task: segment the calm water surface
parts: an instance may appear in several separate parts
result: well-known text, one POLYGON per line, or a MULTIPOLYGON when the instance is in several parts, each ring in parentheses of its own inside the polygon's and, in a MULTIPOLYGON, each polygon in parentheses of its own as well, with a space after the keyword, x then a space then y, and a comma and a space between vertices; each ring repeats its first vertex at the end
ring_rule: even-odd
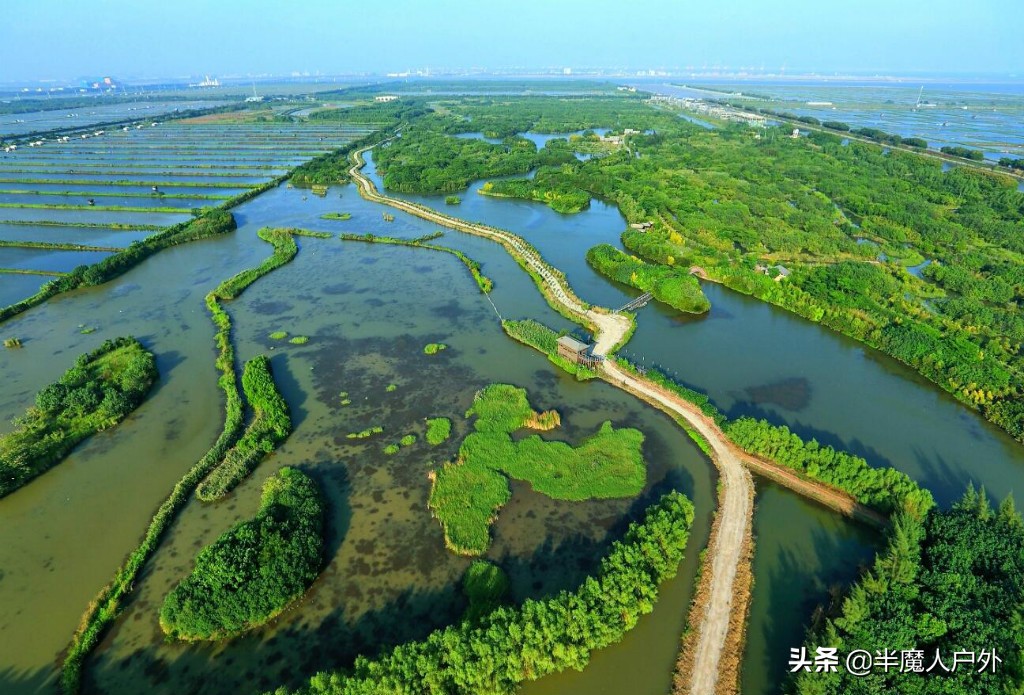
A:
MULTIPOLYGON (((670 420, 605 384, 580 384, 558 373, 546 360, 504 336, 490 307, 456 258, 438 252, 302 238, 297 260, 262 279, 228 307, 235 319, 239 358, 268 353, 297 426, 294 435, 228 500, 215 506, 190 503, 136 589, 135 597, 86 670, 89 692, 225 692, 299 683, 313 671, 348 664, 356 652, 373 652, 456 620, 464 605, 456 584, 467 563, 445 552, 439 528, 425 507, 430 465, 451 456, 469 427, 462 416, 477 389, 496 380, 526 387, 535 406, 559 408, 565 425, 550 436, 577 442, 605 419, 643 429, 650 481, 642 501, 556 503, 515 484, 512 501, 498 516, 490 556, 509 571, 517 600, 575 585, 637 507, 670 487, 692 496, 699 512, 686 559, 652 614, 620 644, 599 653, 585 672, 562 674, 525 687, 531 693, 665 693, 692 589, 696 554, 706 541, 715 480, 711 466, 670 420), (218 647, 165 645, 155 618, 164 594, 189 571, 196 550, 256 509, 260 483, 281 465, 299 465, 321 481, 330 502, 329 566, 307 597, 272 625, 218 647), (423 417, 451 416, 456 436, 437 450, 418 443, 391 458, 382 447, 410 432, 423 436, 423 417), (386 433, 355 445, 343 435, 379 423, 386 433), (304 347, 268 340, 275 329, 311 337, 304 347), (423 356, 422 345, 440 341, 452 346, 438 356, 423 356), (354 404, 341 408, 339 392, 347 391, 354 404)), ((0 420, 6 423, 81 353, 116 335, 135 334, 158 355, 162 378, 152 398, 120 427, 92 439, 55 469, 0 504, 0 653, 14 656, 0 667, 0 692, 38 693, 91 596, 107 581, 171 486, 209 446, 222 424, 211 328, 201 297, 222 279, 270 255, 254 232, 264 224, 416 237, 436 229, 420 219, 364 202, 349 185, 319 197, 281 187, 236 209, 238 233, 164 252, 108 285, 63 296, 4 325, 26 343, 21 351, 0 351, 0 420), (321 220, 323 212, 352 212, 349 221, 321 220), (81 335, 85 320, 98 331, 81 335)), ((707 318, 682 318, 654 304, 641 311, 631 351, 678 373, 731 414, 756 413, 906 471, 931 486, 946 503, 972 478, 999 495, 1020 486, 1021 448, 905 368, 805 321, 718 287, 704 286, 714 307, 707 318)), ((743 676, 745 693, 776 692, 789 646, 799 643, 813 607, 826 599, 831 584, 847 582, 869 558, 879 538, 784 490, 760 483, 756 514, 755 588, 743 676)), ((443 198, 406 196, 463 217, 511 229, 535 244, 587 301, 615 308, 639 293, 605 281, 584 264, 585 249, 600 242, 616 243, 625 223, 615 208, 595 201, 587 211, 567 217, 538 204, 479 196, 474 182, 458 208, 444 207, 443 198)), ((463 249, 496 281, 493 302, 506 317, 534 316, 556 328, 568 327, 502 249, 483 239, 448 232, 441 243, 463 249)))

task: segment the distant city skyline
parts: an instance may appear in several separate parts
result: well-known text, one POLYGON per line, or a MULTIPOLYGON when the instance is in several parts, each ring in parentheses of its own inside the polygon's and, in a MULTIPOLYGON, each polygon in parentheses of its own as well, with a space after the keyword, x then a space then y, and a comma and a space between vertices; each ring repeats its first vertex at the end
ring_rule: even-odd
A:
POLYGON ((463 70, 509 71, 659 70, 834 74, 995 74, 1024 77, 1024 44, 1019 34, 1024 12, 1017 0, 980 0, 974 3, 945 0, 905 3, 875 0, 840 5, 802 0, 767 5, 753 0, 736 0, 692 7, 666 0, 634 4, 571 0, 545 4, 534 0, 473 3, 460 1, 363 3, 353 7, 317 0, 301 3, 180 0, 174 3, 144 4, 116 0, 70 3, 55 0, 11 0, 0 29, 0 82, 74 81, 79 78, 111 75, 124 79, 303 74, 341 75, 463 70))

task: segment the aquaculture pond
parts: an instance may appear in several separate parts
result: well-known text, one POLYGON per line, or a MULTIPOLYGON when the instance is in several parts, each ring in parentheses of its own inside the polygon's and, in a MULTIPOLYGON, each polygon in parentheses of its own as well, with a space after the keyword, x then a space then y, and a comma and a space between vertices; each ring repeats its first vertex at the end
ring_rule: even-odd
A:
POLYGON ((151 119, 181 111, 210 108, 222 105, 227 102, 210 100, 131 102, 112 104, 105 104, 98 98, 95 104, 66 109, 60 109, 0 115, 0 138, 13 137, 56 129, 89 127, 94 124, 137 119, 151 119))
MULTIPOLYGON (((23 243, 79 244, 122 247, 141 237, 112 238, 107 232, 112 227, 146 232, 184 222, 202 208, 219 206, 234 196, 284 174, 302 162, 339 147, 372 129, 360 125, 254 124, 210 124, 190 122, 153 123, 131 128, 101 130, 69 138, 48 137, 40 147, 23 147, 0 156, 0 241, 23 243)), ((0 248, 0 268, 66 272, 81 264, 95 262, 104 256, 78 250, 0 248)), ((25 281, 7 283, 0 277, 0 297, 6 305, 33 293, 38 286, 25 281)))
POLYGON ((951 145, 982 149, 987 158, 996 160, 1007 155, 1024 156, 1024 87, 1019 83, 985 84, 966 81, 961 83, 911 82, 858 82, 804 81, 795 82, 775 81, 734 83, 715 86, 716 92, 685 88, 675 85, 655 85, 656 92, 682 97, 741 101, 754 108, 763 108, 826 120, 841 121, 855 127, 871 127, 902 136, 924 138, 934 148, 951 145), (739 92, 755 93, 772 100, 739 96, 739 92))

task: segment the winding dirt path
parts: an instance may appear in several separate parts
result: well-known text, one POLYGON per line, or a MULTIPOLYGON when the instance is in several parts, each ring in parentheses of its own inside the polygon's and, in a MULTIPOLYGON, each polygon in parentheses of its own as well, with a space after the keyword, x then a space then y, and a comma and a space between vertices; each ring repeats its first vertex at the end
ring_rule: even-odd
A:
MULTIPOLYGON (((836 509, 855 516, 858 512, 872 516, 846 495, 817 485, 773 464, 749 456, 727 440, 719 426, 692 404, 642 377, 627 373, 612 360, 604 360, 601 378, 676 417, 682 418, 709 443, 712 459, 719 472, 722 489, 714 534, 709 543, 705 572, 711 571, 710 594, 698 609, 702 611, 689 688, 690 695, 713 695, 718 685, 721 659, 733 611, 746 611, 746 606, 733 601, 734 595, 748 596, 750 587, 734 587, 737 569, 744 556, 744 549, 751 537, 753 482, 747 466, 767 474, 775 480, 836 509)), ((561 274, 546 263, 532 246, 511 232, 454 218, 418 204, 382 195, 362 172, 365 148, 355 152, 349 173, 366 199, 396 208, 451 229, 492 239, 503 245, 517 260, 542 279, 543 288, 549 299, 594 328, 596 342, 593 353, 604 356, 627 335, 633 322, 627 317, 589 306, 578 298, 561 274)))

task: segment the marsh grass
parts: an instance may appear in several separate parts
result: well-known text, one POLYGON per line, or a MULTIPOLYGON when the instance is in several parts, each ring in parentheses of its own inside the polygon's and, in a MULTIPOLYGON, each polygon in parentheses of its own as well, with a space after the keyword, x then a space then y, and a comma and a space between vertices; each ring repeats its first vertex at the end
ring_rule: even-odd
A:
POLYGON ((428 443, 432 446, 437 446, 448 440, 451 434, 451 421, 447 418, 440 417, 436 418, 431 418, 427 419, 427 429, 425 437, 428 443))
POLYGON ((548 441, 535 434, 517 441, 510 436, 519 429, 550 430, 560 425, 560 417, 556 411, 537 412, 530 406, 525 389, 505 384, 493 384, 479 392, 466 416, 476 416, 474 431, 462 442, 456 462, 445 464, 434 473, 429 505, 443 527, 447 548, 461 555, 481 555, 490 544, 489 527, 510 496, 508 478, 526 481, 538 492, 554 499, 574 501, 631 497, 640 493, 646 482, 646 466, 641 453, 644 436, 640 431, 628 428, 614 429, 610 422, 603 423, 597 432, 575 447, 561 441, 548 441))

